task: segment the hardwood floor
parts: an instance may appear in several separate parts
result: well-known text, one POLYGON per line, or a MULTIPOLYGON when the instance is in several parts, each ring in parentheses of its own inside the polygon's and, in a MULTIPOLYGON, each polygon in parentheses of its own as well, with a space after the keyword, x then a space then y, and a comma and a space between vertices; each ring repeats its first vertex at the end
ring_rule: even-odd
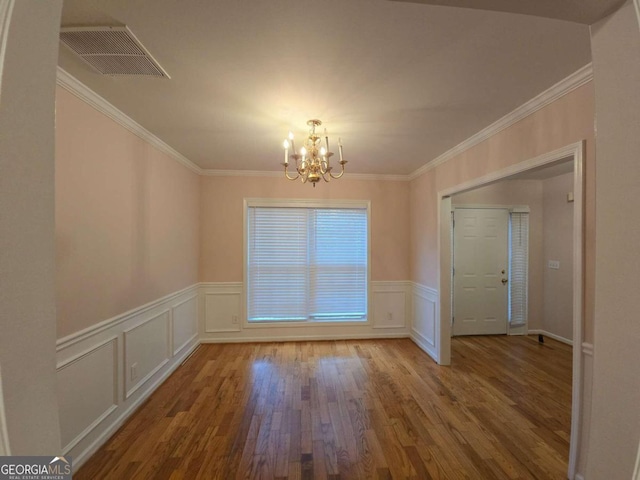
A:
POLYGON ((534 337, 460 337, 452 339, 452 367, 439 367, 409 339, 282 343, 202 345, 75 475, 74 479, 132 478, 209 479, 255 478, 274 479, 404 479, 566 479, 571 406, 571 347, 548 339, 540 346, 534 337))

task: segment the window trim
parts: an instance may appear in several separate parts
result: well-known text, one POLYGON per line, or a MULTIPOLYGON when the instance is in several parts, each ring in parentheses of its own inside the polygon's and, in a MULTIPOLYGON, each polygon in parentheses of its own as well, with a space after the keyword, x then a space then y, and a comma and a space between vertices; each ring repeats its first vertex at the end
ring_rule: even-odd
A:
POLYGON ((319 327, 360 327, 371 326, 372 291, 371 280, 371 204, 370 200, 332 199, 328 200, 318 199, 294 199, 272 198, 243 198, 243 277, 242 300, 242 328, 254 329, 300 327, 314 328, 319 327), (248 298, 247 293, 248 287, 248 250, 249 246, 248 231, 248 209, 251 207, 303 208, 361 208, 366 210, 367 226, 367 314, 364 319, 351 321, 329 320, 315 320, 293 321, 281 320, 252 322, 248 322, 247 307, 248 298))

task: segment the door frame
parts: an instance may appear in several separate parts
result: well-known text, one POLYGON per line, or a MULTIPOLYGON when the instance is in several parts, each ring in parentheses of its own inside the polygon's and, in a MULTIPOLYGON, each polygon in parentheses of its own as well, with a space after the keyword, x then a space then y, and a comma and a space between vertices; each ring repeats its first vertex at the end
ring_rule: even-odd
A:
MULTIPOLYGON (((4 60, 9 29, 14 2, 14 0, 0 0, 0 103, 2 94, 2 84, 4 60)), ((6 456, 10 455, 9 440, 6 419, 3 393, 2 388, 2 375, 0 370, 0 456, 6 456)))
POLYGON ((438 288, 439 296, 436 329, 436 359, 439 365, 451 365, 451 293, 452 289, 451 266, 451 196, 460 193, 496 182, 529 170, 569 160, 573 161, 574 181, 573 187, 574 199, 573 224, 573 364, 572 387, 572 408, 568 478, 573 479, 575 475, 580 430, 579 423, 581 412, 583 319, 584 315, 583 308, 584 234, 583 215, 585 198, 584 193, 584 160, 585 142, 584 140, 451 187, 438 191, 438 217, 437 221, 438 229, 438 288))

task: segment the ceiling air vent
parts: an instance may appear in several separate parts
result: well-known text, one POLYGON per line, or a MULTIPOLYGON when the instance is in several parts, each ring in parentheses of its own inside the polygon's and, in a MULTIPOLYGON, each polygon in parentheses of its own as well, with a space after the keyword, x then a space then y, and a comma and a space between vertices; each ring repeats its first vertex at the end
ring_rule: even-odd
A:
POLYGON ((146 76, 170 78, 166 72, 155 60, 127 27, 71 27, 61 28, 60 38, 63 43, 100 74, 118 76, 146 76))

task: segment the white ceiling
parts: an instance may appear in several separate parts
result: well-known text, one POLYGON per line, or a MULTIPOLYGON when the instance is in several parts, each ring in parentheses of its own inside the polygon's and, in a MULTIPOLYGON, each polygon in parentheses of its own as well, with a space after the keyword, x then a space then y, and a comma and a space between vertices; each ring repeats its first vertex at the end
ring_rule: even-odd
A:
POLYGON ((626 1, 624 0, 391 0, 397 1, 424 4, 452 6, 506 12, 533 15, 564 20, 586 24, 592 24, 607 15, 612 13, 626 1))
POLYGON ((64 0, 62 25, 127 25, 172 78, 168 79, 99 76, 61 45, 60 66, 203 169, 248 170, 279 170, 283 155, 281 143, 289 129, 300 137, 305 131, 308 118, 321 118, 333 144, 342 136, 349 173, 409 174, 591 61, 588 27, 577 23, 516 14, 378 0, 295 0, 243 1, 219 0, 183 2, 172 0, 64 0))

